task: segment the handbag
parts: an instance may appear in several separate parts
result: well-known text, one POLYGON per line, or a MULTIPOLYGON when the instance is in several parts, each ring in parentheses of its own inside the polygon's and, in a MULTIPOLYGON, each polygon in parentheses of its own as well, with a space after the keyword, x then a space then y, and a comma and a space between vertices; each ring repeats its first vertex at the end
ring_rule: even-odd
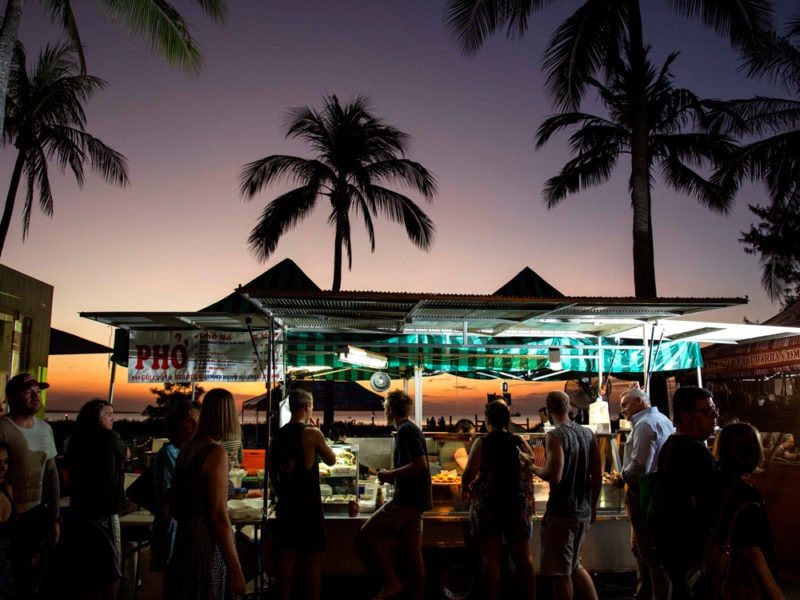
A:
POLYGON ((155 488, 155 477, 152 467, 148 467, 126 488, 126 496, 133 502, 151 512, 155 512, 156 507, 155 488))
POLYGON ((687 572, 686 585, 692 598, 708 600, 754 599, 762 597, 762 591, 751 563, 742 557, 738 549, 732 546, 732 536, 739 516, 746 510, 754 508, 759 512, 762 508, 756 501, 745 502, 736 508, 725 527, 723 520, 732 491, 737 486, 731 486, 724 499, 717 522, 705 547, 701 561, 687 572))

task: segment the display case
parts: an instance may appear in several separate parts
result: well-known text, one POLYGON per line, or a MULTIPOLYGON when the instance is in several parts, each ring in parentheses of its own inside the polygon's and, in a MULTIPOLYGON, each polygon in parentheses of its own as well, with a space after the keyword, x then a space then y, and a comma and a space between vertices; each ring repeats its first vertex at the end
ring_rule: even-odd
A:
POLYGON ((320 490, 324 512, 331 514, 346 514, 349 510, 349 502, 358 500, 358 463, 359 446, 354 444, 338 444, 332 446, 336 459, 334 464, 329 466, 319 462, 320 482, 320 490))

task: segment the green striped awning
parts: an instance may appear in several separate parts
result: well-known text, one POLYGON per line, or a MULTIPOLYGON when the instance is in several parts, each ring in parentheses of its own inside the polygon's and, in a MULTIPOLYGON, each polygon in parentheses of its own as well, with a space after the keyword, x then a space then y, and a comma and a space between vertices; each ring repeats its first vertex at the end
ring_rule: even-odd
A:
MULTIPOLYGON (((336 379, 362 378, 373 370, 355 368, 338 360, 337 348, 350 344, 388 357, 388 372, 399 373, 419 367, 426 372, 448 372, 460 374, 485 372, 501 372, 522 377, 550 367, 549 352, 550 348, 560 348, 562 369, 572 372, 597 373, 599 366, 600 345, 592 338, 498 338, 475 336, 467 336, 467 343, 463 345, 461 336, 430 335, 380 336, 362 334, 294 333, 290 331, 287 336, 285 357, 287 366, 301 369, 305 367, 326 367, 335 372, 330 375, 336 379)), ((667 372, 696 368, 703 365, 699 347, 695 342, 662 342, 650 371, 667 372)), ((618 347, 615 341, 608 339, 602 343, 603 372, 642 373, 645 369, 645 349, 621 343, 618 347)))

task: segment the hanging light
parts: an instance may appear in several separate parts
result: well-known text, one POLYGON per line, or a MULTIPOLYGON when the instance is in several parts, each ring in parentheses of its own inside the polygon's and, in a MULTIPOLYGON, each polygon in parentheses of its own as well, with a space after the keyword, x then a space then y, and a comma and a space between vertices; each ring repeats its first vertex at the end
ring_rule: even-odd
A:
POLYGON ((559 348, 549 348, 549 357, 550 369, 555 370, 562 370, 561 353, 559 348))
POLYGON ((348 345, 338 348, 338 359, 342 362, 359 366, 378 369, 385 369, 388 365, 388 358, 387 356, 371 352, 363 349, 348 345))

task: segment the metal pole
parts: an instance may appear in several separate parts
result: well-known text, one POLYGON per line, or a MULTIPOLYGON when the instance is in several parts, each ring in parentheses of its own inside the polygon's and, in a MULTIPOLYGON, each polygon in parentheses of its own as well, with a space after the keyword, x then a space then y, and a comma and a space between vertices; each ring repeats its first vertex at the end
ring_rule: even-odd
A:
POLYGON ((422 375, 423 371, 421 367, 415 366, 414 372, 415 380, 415 395, 414 399, 415 411, 415 422, 421 427, 423 413, 422 408, 422 375))
POLYGON ((112 356, 112 361, 108 395, 108 402, 113 405, 113 400, 115 383, 116 363, 113 359, 113 354, 112 356))

